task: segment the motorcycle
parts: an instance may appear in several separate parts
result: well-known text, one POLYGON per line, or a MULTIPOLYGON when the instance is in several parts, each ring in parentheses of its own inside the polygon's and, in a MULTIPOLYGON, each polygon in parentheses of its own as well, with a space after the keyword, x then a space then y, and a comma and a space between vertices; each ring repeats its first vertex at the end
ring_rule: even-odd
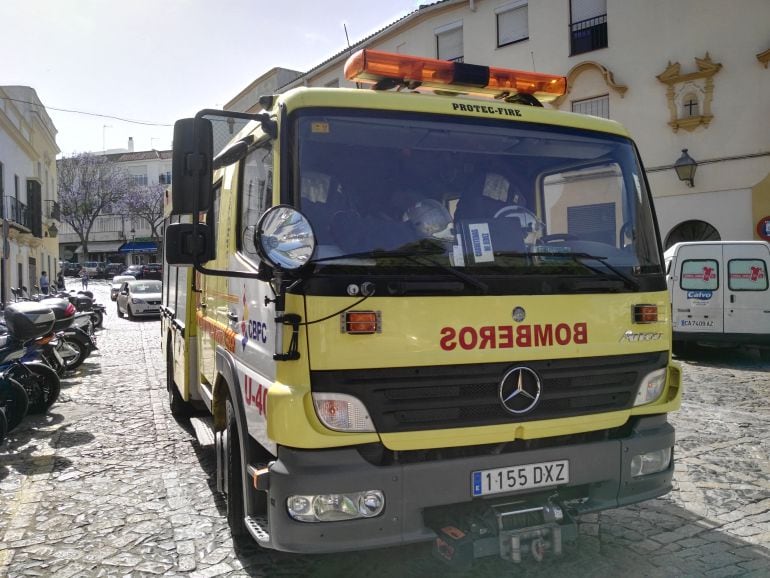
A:
POLYGON ((54 329, 56 340, 54 344, 54 351, 44 351, 44 357, 49 363, 60 375, 66 370, 75 370, 97 348, 96 339, 93 333, 93 325, 90 312, 76 313, 75 307, 66 299, 53 297, 41 300, 41 304, 48 306, 52 309, 56 318, 54 329), (61 372, 55 365, 61 364, 61 372))
MULTIPOLYGON (((7 306, 5 312, 5 323, 7 332, 0 343, 0 376, 8 381, 20 384, 27 394, 29 411, 33 413, 43 413, 57 400, 60 390, 60 381, 56 371, 45 362, 36 358, 46 348, 53 347, 54 336, 52 332, 55 325, 55 315, 51 308, 41 304, 32 302, 20 302, 7 306)), ((10 425, 11 419, 6 413, 10 425)))
POLYGON ((3 437, 20 423, 27 414, 29 403, 29 399, 24 387, 13 379, 2 376, 0 379, 0 413, 2 413, 0 420, 5 423, 5 431, 3 437))
POLYGON ((103 304, 95 303, 93 292, 86 290, 82 290, 75 293, 72 289, 70 293, 61 292, 54 294, 55 297, 66 298, 71 302, 78 312, 88 312, 93 322, 93 326, 99 328, 103 326, 103 320, 106 313, 106 308, 103 304))

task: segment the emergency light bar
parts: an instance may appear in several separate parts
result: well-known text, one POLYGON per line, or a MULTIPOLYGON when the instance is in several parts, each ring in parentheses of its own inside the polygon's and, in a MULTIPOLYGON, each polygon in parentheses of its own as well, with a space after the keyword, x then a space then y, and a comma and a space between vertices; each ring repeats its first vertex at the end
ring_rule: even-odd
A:
POLYGON ((345 64, 344 71, 347 80, 375 84, 375 89, 402 86, 413 89, 424 87, 503 98, 523 93, 533 96, 544 103, 553 100, 566 93, 566 78, 562 76, 491 67, 390 53, 368 49, 362 49, 350 56, 345 64))

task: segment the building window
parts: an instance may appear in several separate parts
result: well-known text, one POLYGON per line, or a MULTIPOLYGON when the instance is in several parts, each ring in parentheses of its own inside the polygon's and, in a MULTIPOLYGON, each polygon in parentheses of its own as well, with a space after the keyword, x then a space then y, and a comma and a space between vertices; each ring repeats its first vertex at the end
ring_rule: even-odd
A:
POLYGON ((144 175, 131 175, 131 177, 133 181, 136 186, 146 186, 148 182, 147 176, 146 174, 144 175))
POLYGON ((500 47, 527 39, 529 38, 528 27, 528 4, 527 0, 517 0, 508 3, 500 7, 495 10, 497 23, 497 46, 500 47))
POLYGON ((681 118, 700 117, 700 112, 699 101, 697 97, 694 93, 689 93, 682 98, 682 109, 681 118))
POLYGON ((437 52, 437 58, 443 60, 455 61, 462 62, 464 54, 463 51, 463 32, 462 21, 458 21, 435 29, 437 52))
POLYGON ((608 94, 603 96, 573 101, 572 102, 572 112, 600 117, 609 119, 609 98, 608 94))
POLYGON ((606 0, 571 0, 570 49, 570 54, 575 55, 608 47, 607 26, 606 0))
POLYGON ((324 84, 324 87, 333 88, 338 88, 339 86, 339 80, 340 79, 336 78, 330 81, 329 81, 324 84))
POLYGON ((170 185, 172 181, 171 180, 171 171, 167 171, 164 173, 160 173, 159 178, 159 184, 164 185, 170 185))

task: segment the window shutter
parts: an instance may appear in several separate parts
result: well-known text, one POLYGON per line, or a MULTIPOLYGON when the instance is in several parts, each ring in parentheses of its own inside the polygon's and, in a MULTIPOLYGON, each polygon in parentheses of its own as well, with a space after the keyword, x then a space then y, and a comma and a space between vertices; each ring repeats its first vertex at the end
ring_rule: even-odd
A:
POLYGON ((528 6, 525 2, 525 4, 499 12, 497 15, 498 37, 498 46, 509 44, 529 37, 528 28, 528 6))
POLYGON ((571 0, 571 11, 572 23, 578 22, 605 15, 607 11, 606 4, 606 0, 571 0))
POLYGON ((460 26, 443 32, 437 33, 437 58, 444 60, 455 60, 462 59, 463 55, 463 28, 460 26))

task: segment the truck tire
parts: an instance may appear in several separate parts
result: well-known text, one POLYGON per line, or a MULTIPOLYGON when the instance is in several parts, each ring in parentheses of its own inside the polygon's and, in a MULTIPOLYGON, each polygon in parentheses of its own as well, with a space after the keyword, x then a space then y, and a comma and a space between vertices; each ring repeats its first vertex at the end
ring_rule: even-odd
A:
POLYGON ((244 521, 245 515, 243 488, 242 462, 236 417, 232 401, 228 398, 226 402, 226 440, 225 447, 226 489, 227 520, 233 537, 238 538, 244 536, 247 532, 244 521))
POLYGON ((185 419, 190 417, 193 413, 191 404, 183 399, 175 383, 173 376, 173 361, 170 342, 167 347, 166 383, 169 401, 169 405, 172 416, 178 419, 185 419))

